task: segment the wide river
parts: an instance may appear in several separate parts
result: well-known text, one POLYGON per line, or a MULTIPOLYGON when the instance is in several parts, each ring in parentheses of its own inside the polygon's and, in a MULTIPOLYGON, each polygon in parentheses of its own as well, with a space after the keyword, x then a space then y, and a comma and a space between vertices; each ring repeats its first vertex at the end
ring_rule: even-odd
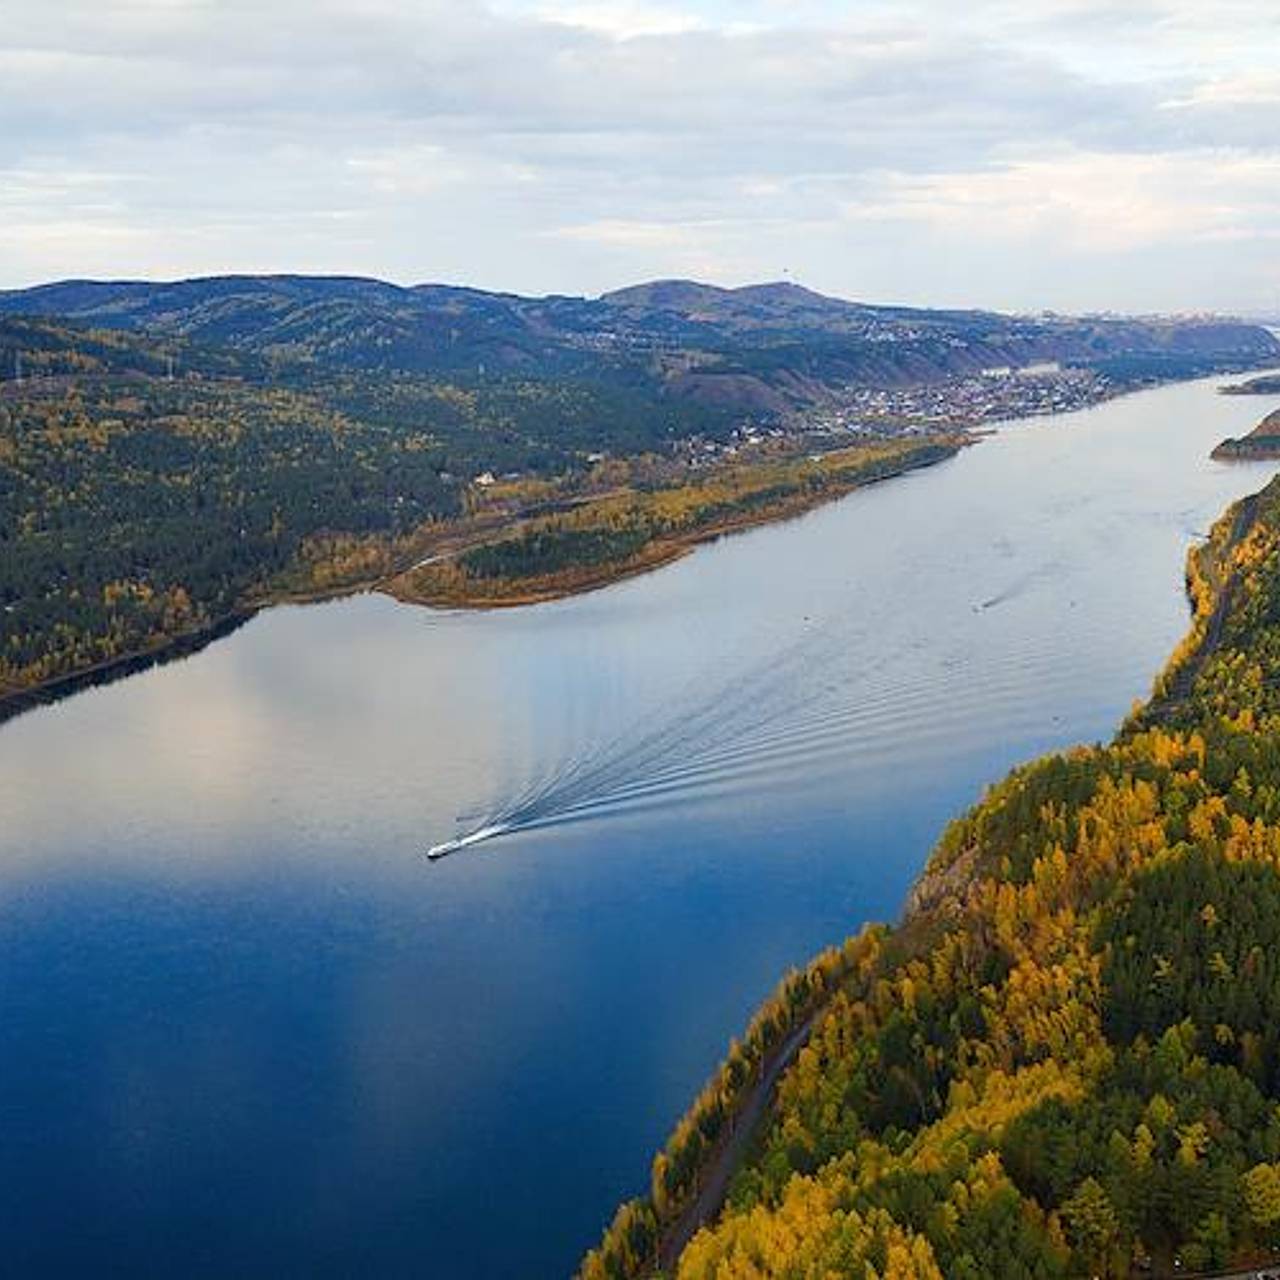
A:
POLYGON ((1262 486, 1271 468, 1209 462, 1211 444, 1249 428, 1273 402, 1218 396, 1214 380, 1143 392, 1079 414, 1012 425, 946 464, 871 488, 795 521, 725 540, 657 573, 578 599, 511 612, 447 615, 372 597, 270 612, 200 654, 17 718, 0 728, 0 1231, 10 1275, 565 1277, 624 1196, 642 1188, 651 1155, 755 1006, 787 968, 874 918, 893 918, 942 827, 1013 763, 1068 743, 1107 737, 1188 625, 1181 578, 1184 553, 1231 499, 1262 486), (518 830, 429 865, 423 848, 515 808, 518 830))

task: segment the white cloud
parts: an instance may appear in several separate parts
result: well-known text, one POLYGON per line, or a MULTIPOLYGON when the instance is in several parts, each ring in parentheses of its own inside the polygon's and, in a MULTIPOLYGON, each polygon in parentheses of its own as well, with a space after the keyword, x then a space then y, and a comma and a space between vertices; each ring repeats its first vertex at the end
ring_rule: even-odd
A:
POLYGON ((1013 161, 984 171, 913 176, 886 174, 881 194, 845 207, 848 218, 923 222, 961 236, 1007 241, 1031 239, 1055 243, 1074 250, 1107 254, 1166 245, 1191 245, 1203 240, 1245 240, 1280 230, 1272 221, 1274 193, 1280 189, 1280 158, 1210 153, 1144 155, 1067 152, 1013 161))
POLYGON ((698 15, 683 7, 636 3, 629 0, 596 0, 590 4, 578 0, 567 0, 562 3, 549 3, 537 6, 537 16, 547 21, 603 33, 617 39, 629 39, 641 36, 667 35, 700 29, 707 25, 698 15))
POLYGON ((11 284, 90 271, 116 275, 271 266, 366 271, 412 280, 431 277, 528 290, 590 290, 695 268, 751 279, 799 265, 813 286, 931 301, 1021 304, 1033 284, 1043 305, 1062 305, 1091 285, 1094 305, 1148 307, 1166 287, 1147 261, 1154 245, 1189 279, 1216 281, 1203 305, 1236 306, 1236 280, 1263 272, 1279 221, 1271 108, 1280 95, 1271 0, 1224 0, 1211 10, 1197 0, 977 0, 966 6, 922 0, 504 0, 491 6, 430 0, 189 0, 10 0, 0 61, 0 165, 9 173, 0 197, 0 278, 11 284), (921 235, 968 244, 974 272, 939 271, 913 248, 921 235), (1230 243, 1241 271, 1189 272, 1185 254, 1230 243), (1042 250, 1037 277, 1007 267, 1009 238, 1042 250))
POLYGON ((700 228, 688 223, 678 224, 607 219, 595 222, 554 228, 542 233, 549 238, 631 248, 640 247, 666 249, 687 247, 696 239, 700 228))
POLYGON ((1186 96, 1172 99, 1161 105, 1171 109, 1194 109, 1198 107, 1236 106, 1255 107, 1273 106, 1280 102, 1280 74, 1272 72, 1250 72, 1245 74, 1211 79, 1195 84, 1186 96))

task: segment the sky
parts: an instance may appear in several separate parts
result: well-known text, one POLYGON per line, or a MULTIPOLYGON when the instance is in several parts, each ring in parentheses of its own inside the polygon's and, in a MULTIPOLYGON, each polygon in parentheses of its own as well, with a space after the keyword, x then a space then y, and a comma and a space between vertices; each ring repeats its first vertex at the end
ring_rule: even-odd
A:
POLYGON ((1280 6, 1272 0, 406 0, 2 0, 0 25, 0 287, 71 277, 170 278, 237 271, 366 274, 405 283, 436 281, 526 293, 593 294, 645 279, 686 276, 728 285, 784 278, 855 300, 1032 310, 1280 312, 1280 6))

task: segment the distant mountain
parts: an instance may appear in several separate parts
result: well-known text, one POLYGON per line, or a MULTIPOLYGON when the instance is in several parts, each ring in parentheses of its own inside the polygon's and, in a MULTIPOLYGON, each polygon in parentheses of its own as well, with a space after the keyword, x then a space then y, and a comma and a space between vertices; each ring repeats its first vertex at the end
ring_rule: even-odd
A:
POLYGON ((733 288, 723 288, 685 280, 664 280, 637 285, 603 295, 601 302, 633 312, 665 311, 695 322, 746 330, 781 330, 832 333, 865 333, 870 322, 912 321, 918 324, 957 325, 979 331, 1002 328, 1010 320, 991 312, 931 310, 862 304, 820 294, 791 282, 774 282, 733 288))
POLYGON ((1242 322, 1012 316, 976 310, 926 310, 848 302, 783 281, 730 289, 681 280, 653 281, 592 299, 558 296, 535 298, 439 285, 402 287, 369 278, 284 276, 219 276, 168 283, 69 281, 0 293, 0 314, 56 317, 71 322, 230 349, 277 365, 299 364, 337 369, 575 379, 626 387, 733 412, 768 415, 822 403, 850 385, 900 387, 999 366, 1020 366, 1050 359, 1169 376, 1221 368, 1249 368, 1280 357, 1280 342, 1264 328, 1242 322))
POLYGON ((407 289, 377 281, 346 277, 232 276, 164 283, 70 281, 0 295, 0 312, 53 315, 102 327, 147 331, 156 336, 175 336, 252 351, 272 358, 314 361, 349 367, 380 367, 418 371, 493 363, 495 367, 517 369, 554 363, 560 342, 550 341, 516 298, 440 286, 407 289))
POLYGON ((466 511, 476 478, 491 474, 515 486, 514 504, 583 476, 599 459, 703 459, 730 443, 747 421, 779 420, 799 441, 825 421, 808 410, 853 404, 868 388, 911 388, 905 399, 940 405, 943 413, 964 402, 951 388, 917 397, 914 389, 989 368, 1049 361, 1085 366, 1104 376, 1080 379, 1099 392, 1165 378, 1280 363, 1280 343, 1266 330, 1236 322, 1017 317, 979 311, 934 311, 856 304, 781 283, 722 289, 696 282, 660 281, 596 298, 528 297, 431 284, 411 288, 351 277, 231 276, 169 283, 69 281, 0 294, 0 703, 7 688, 30 688, 205 632, 286 583, 331 591, 336 584, 366 582, 395 568, 407 542, 466 511))

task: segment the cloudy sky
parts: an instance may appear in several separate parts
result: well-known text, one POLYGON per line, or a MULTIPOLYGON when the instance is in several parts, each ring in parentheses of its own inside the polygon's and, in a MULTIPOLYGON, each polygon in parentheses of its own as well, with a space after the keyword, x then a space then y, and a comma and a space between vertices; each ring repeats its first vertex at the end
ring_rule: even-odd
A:
POLYGON ((448 0, 5 0, 0 15, 0 286, 71 276, 168 277, 238 270, 366 273, 407 283, 434 280, 529 292, 593 293, 652 276, 692 276, 729 284, 788 277, 829 292, 865 300, 1067 309, 1280 311, 1280 18, 1272 0, 448 0))

